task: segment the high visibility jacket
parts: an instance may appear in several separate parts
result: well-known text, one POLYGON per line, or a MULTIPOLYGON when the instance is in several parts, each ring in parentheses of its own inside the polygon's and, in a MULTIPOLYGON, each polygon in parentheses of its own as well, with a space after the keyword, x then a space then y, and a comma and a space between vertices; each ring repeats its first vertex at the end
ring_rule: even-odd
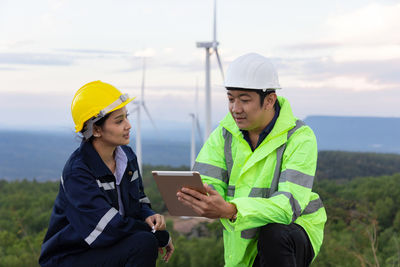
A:
POLYGON ((301 121, 293 116, 289 103, 284 97, 278 97, 281 110, 273 129, 265 139, 253 152, 230 114, 226 116, 212 133, 200 151, 193 169, 199 171, 203 181, 212 186, 228 201, 236 205, 238 211, 236 220, 232 222, 228 219, 220 219, 224 227, 223 231, 225 266, 252 266, 257 253, 257 243, 258 231, 261 226, 271 223, 289 224, 293 222, 303 227, 307 233, 313 246, 315 257, 318 253, 323 239, 323 230, 327 217, 319 195, 311 191, 316 170, 317 156, 317 147, 315 135, 312 130, 301 121))
POLYGON ((59 190, 52 213, 48 230, 42 245, 42 250, 39 262, 42 266, 58 266, 58 260, 64 256, 85 251, 91 248, 106 247, 113 244, 132 233, 139 230, 150 231, 150 227, 144 222, 145 218, 156 213, 150 207, 150 202, 143 190, 142 181, 137 162, 136 156, 129 146, 121 146, 126 155, 128 160, 126 169, 120 184, 120 192, 125 214, 121 216, 119 212, 118 196, 115 177, 104 163, 90 142, 83 142, 79 148, 71 155, 64 168, 59 190))

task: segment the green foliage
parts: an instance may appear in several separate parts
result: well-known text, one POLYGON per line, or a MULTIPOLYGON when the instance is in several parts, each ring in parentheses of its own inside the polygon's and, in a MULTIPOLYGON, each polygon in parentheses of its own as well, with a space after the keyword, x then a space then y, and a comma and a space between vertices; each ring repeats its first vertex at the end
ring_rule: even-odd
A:
POLYGON ((35 181, 29 181, 24 180, 13 182, 0 181, 0 266, 38 266, 38 259, 42 242, 46 232, 54 200, 58 190, 58 183, 53 182, 39 183, 35 181))
MULTIPOLYGON (((173 221, 167 221, 167 227, 172 236, 173 242, 175 247, 175 251, 172 257, 168 263, 163 262, 160 256, 156 266, 191 267, 203 267, 224 266, 223 251, 222 226, 218 220, 212 223, 205 223, 199 224, 189 235, 180 234, 173 230, 173 221), (191 237, 194 232, 200 235, 199 237, 191 237)), ((167 210, 151 173, 152 170, 161 170, 165 171, 172 170, 177 170, 186 171, 190 169, 186 166, 182 166, 178 168, 166 166, 154 166, 144 165, 143 170, 143 181, 146 194, 150 199, 152 203, 152 208, 159 213, 165 213, 167 210)))
MULTIPOLYGON (((163 266, 168 267, 168 266, 181 267, 203 267, 222 266, 224 265, 223 252, 222 226, 218 220, 211 223, 200 223, 193 232, 202 233, 198 238, 190 237, 170 230, 175 248, 175 251, 168 264, 159 259, 157 265, 161 267, 163 266)), ((171 221, 168 224, 171 230, 173 225, 171 221)))
MULTIPOLYGON (((379 266, 400 266, 400 187, 400 174, 384 176, 357 178, 365 171, 360 169, 356 171, 345 167, 350 165, 364 164, 362 159, 358 162, 353 158, 344 157, 349 161, 344 164, 341 159, 334 163, 338 171, 330 172, 324 164, 318 164, 318 173, 330 174, 323 179, 317 179, 314 185, 314 191, 319 193, 324 203, 328 217, 325 230, 324 243, 318 256, 311 266, 379 266), (340 176, 344 169, 354 174, 340 176)), ((39 183, 35 181, 21 181, 9 182, 0 180, 0 266, 37 266, 42 241, 46 232, 52 208, 59 186, 59 182, 39 183)), ((193 229, 191 233, 185 235, 174 231, 172 221, 168 220, 167 227, 172 236, 175 247, 175 252, 167 265, 159 259, 157 265, 162 266, 208 267, 223 266, 223 252, 222 227, 218 220, 212 223, 202 223, 193 229)), ((151 200, 154 210, 163 214, 166 210, 150 170, 187 170, 187 167, 173 168, 165 166, 145 166, 143 173, 145 192, 151 200)), ((339 151, 328 156, 333 158, 343 156, 339 151)), ((385 161, 376 161, 375 164, 384 164, 385 161)), ((394 171, 388 164, 387 169, 394 171)))
POLYGON ((343 179, 352 179, 358 177, 390 175, 397 173, 400 173, 400 155, 396 154, 370 153, 336 151, 320 151, 318 155, 318 164, 316 176, 319 180, 324 179, 330 179, 334 180, 343 179))
POLYGON ((321 181, 316 183, 315 188, 323 200, 328 216, 328 220, 325 229, 324 243, 318 256, 312 266, 400 266, 400 217, 398 208, 400 204, 400 174, 390 176, 357 178, 348 182, 339 184, 334 181, 321 181))

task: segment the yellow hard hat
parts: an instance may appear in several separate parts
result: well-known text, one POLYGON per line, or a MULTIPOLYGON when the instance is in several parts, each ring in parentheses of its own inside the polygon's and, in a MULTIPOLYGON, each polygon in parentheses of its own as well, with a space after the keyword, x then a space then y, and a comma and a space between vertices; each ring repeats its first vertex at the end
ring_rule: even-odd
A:
POLYGON ((77 132, 81 131, 85 123, 90 120, 89 130, 88 134, 89 138, 92 134, 92 124, 106 115, 106 114, 123 107, 133 100, 135 97, 131 98, 126 94, 122 94, 118 89, 111 85, 100 81, 94 81, 84 85, 76 92, 71 105, 71 111, 75 126, 76 133, 77 132))

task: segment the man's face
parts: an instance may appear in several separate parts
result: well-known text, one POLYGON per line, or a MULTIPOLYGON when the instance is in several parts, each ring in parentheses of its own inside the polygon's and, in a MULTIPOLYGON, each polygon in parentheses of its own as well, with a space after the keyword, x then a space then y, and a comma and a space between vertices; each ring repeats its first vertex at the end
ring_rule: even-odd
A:
POLYGON ((228 90, 227 94, 229 102, 229 110, 233 117, 237 125, 240 129, 249 131, 263 129, 265 122, 265 114, 264 105, 260 107, 260 97, 257 93, 253 91, 243 90, 228 90))

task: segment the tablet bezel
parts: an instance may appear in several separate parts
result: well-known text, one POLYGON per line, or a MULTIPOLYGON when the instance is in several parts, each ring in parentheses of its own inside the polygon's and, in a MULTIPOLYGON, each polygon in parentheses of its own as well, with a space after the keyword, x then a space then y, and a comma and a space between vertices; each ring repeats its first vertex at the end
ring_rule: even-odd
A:
POLYGON ((159 191, 162 197, 170 215, 175 216, 184 216, 201 217, 191 208, 181 203, 177 198, 176 193, 183 187, 187 187, 202 193, 206 195, 206 192, 200 176, 199 172, 193 171, 152 171, 152 174, 156 182, 159 191))

